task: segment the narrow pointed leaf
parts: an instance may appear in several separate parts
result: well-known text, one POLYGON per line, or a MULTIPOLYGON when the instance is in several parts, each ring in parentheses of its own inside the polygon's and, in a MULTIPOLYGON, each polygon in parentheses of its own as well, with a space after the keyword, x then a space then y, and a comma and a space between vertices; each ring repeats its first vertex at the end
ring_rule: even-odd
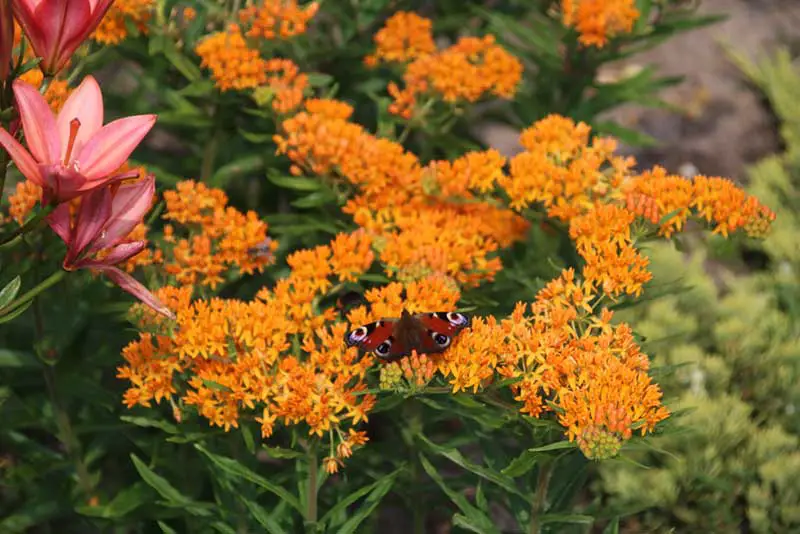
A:
POLYGON ((195 444, 195 448, 208 457, 214 465, 226 473, 234 477, 243 479, 253 483, 281 498, 300 513, 305 513, 297 497, 284 488, 267 480, 233 459, 214 454, 207 450, 199 444, 195 444))

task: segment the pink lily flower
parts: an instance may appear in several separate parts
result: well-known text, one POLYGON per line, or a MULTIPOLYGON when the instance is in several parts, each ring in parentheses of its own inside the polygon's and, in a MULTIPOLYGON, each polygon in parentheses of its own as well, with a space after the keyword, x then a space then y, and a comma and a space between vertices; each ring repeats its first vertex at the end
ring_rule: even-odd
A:
POLYGON ((37 56, 42 58, 40 66, 45 73, 53 75, 65 66, 75 51, 99 24, 113 0, 10 0, 15 15, 37 56))
POLYGON ((114 175, 153 126, 156 119, 156 115, 141 115, 118 119, 103 126, 103 106, 100 88, 93 76, 87 76, 76 90, 71 93, 60 112, 55 116, 42 95, 31 85, 18 80, 12 84, 25 138, 30 151, 26 150, 9 132, 0 127, 0 142, 24 176, 44 188, 44 203, 64 202, 115 180, 133 177, 129 174, 114 175))
POLYGON ((67 252, 63 264, 64 270, 89 269, 103 273, 122 289, 163 315, 174 318, 174 314, 143 285, 116 265, 133 257, 145 248, 145 241, 124 242, 126 238, 136 225, 140 223, 151 206, 155 189, 155 179, 152 174, 135 183, 113 184, 92 190, 81 197, 80 204, 76 215, 71 217, 69 203, 62 203, 48 217, 49 225, 67 245, 67 252))

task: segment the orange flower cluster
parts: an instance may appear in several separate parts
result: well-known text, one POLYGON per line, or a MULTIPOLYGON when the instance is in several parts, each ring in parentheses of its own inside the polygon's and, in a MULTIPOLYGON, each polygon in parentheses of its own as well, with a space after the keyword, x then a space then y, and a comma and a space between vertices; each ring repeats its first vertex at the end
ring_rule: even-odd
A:
POLYGON ((199 42, 195 51, 201 59, 201 66, 209 69, 217 86, 222 91, 249 89, 265 84, 267 79, 266 61, 262 59, 258 50, 249 46, 242 35, 239 25, 231 24, 226 31, 212 33, 199 42))
POLYGON ((128 24, 133 25, 142 33, 147 33, 148 29, 147 25, 151 18, 155 4, 155 0, 115 0, 92 35, 92 39, 99 43, 107 45, 117 45, 128 37, 128 24))
POLYGON ((573 270, 565 270, 560 277, 550 282, 537 296, 528 313, 526 304, 519 303, 512 315, 499 321, 493 317, 473 319, 472 328, 459 336, 450 349, 437 358, 439 370, 455 391, 470 389, 476 392, 494 381, 496 377, 518 380, 511 386, 522 412, 534 417, 555 411, 570 440, 587 436, 584 430, 601 428, 622 439, 628 439, 637 427, 643 435, 670 414, 661 403, 661 391, 647 374, 649 361, 634 342, 630 328, 626 324, 611 325, 612 312, 606 309, 596 310, 596 296, 591 284, 576 282, 573 270))
POLYGON ((376 46, 375 54, 365 58, 365 62, 371 66, 377 65, 380 61, 389 62, 398 62, 402 63, 411 61, 421 56, 435 53, 436 47, 432 33, 432 21, 415 13, 402 11, 396 13, 386 21, 385 25, 375 34, 374 39, 376 46))
POLYGON ((342 181, 358 189, 358 194, 347 203, 343 212, 353 215, 354 221, 372 235, 387 273, 400 279, 411 280, 434 274, 445 276, 460 284, 476 285, 483 280, 490 280, 501 267, 499 259, 488 257, 502 246, 508 246, 526 233, 529 224, 510 210, 486 202, 477 195, 492 188, 505 161, 496 151, 470 154, 454 162, 433 162, 426 166, 397 143, 371 135, 359 125, 348 120, 352 109, 344 104, 328 100, 311 100, 305 110, 282 122, 282 133, 274 137, 280 153, 286 153, 294 164, 294 174, 309 172, 333 181, 342 181), (442 191, 456 198, 443 198, 442 191))
POLYGON ((284 59, 272 59, 265 62, 265 70, 268 75, 266 81, 269 91, 272 96, 272 107, 277 113, 286 114, 300 106, 303 100, 305 90, 308 86, 308 76, 299 72, 299 68, 292 61, 284 59))
POLYGON ((24 223, 28 216, 35 206, 41 202, 42 194, 42 188, 30 180, 24 180, 16 184, 15 192, 9 196, 9 216, 20 225, 24 223))
POLYGON ((682 229, 686 220, 693 212, 714 225, 714 232, 725 235, 740 228, 752 235, 764 235, 775 216, 770 210, 727 180, 699 176, 691 180, 669 175, 661 167, 636 175, 632 173, 633 159, 613 156, 616 145, 612 139, 596 138, 590 141, 590 128, 584 123, 577 124, 565 117, 550 115, 522 132, 520 140, 525 150, 510 160, 510 174, 497 173, 496 183, 509 195, 511 208, 522 211, 533 203, 541 203, 549 216, 570 223, 570 234, 586 264, 583 270, 584 279, 612 297, 621 293, 638 295, 651 276, 647 269, 648 261, 635 247, 630 226, 639 218, 659 226, 659 234, 669 236, 682 229))
POLYGON ((585 46, 593 46, 601 48, 607 44, 610 38, 623 33, 630 33, 640 14, 636 7, 636 0, 561 0, 562 21, 565 26, 575 28, 579 34, 579 42, 585 46))
POLYGON ((263 0, 260 4, 247 7, 239 11, 239 18, 242 23, 250 27, 245 34, 252 38, 261 38, 269 40, 278 39, 287 39, 305 33, 308 22, 318 12, 319 4, 314 2, 302 8, 298 6, 296 0, 263 0))
POLYGON ((667 237, 682 229, 685 222, 693 211, 702 218, 713 225, 713 232, 724 236, 743 228, 747 234, 756 237, 764 235, 775 217, 775 213, 727 179, 716 177, 695 176, 692 180, 687 180, 679 176, 669 175, 663 168, 657 167, 652 170, 635 177, 623 185, 622 189, 625 196, 627 209, 654 224, 659 226, 659 234, 667 237))
POLYGON ((419 97, 432 93, 441 97, 445 102, 452 103, 461 101, 474 102, 489 94, 502 98, 513 98, 521 79, 522 63, 496 43, 492 35, 481 38, 463 36, 454 45, 436 52, 433 40, 430 21, 412 13, 398 12, 390 18, 374 38, 377 46, 375 54, 364 59, 367 65, 373 66, 381 62, 409 62, 405 67, 403 78, 405 86, 401 89, 397 84, 391 83, 387 89, 395 101, 390 107, 390 112, 408 119, 417 113, 419 97))
POLYGON ((203 285, 213 289, 224 280, 223 275, 234 266, 240 273, 247 274, 262 272, 265 266, 274 261, 272 254, 278 243, 266 238, 267 225, 252 211, 245 214, 227 205, 228 199, 222 190, 209 188, 203 184, 189 180, 178 183, 176 190, 165 191, 164 196, 166 209, 162 219, 174 222, 164 227, 164 242, 159 250, 155 251, 154 259, 163 261, 164 271, 182 285, 203 285))
MULTIPOLYGON (((342 341, 348 325, 336 319, 335 309, 318 307, 319 298, 337 281, 353 280, 372 265, 369 239, 364 231, 339 235, 328 245, 295 252, 286 260, 292 271, 272 288, 263 288, 251 302, 217 299, 192 301, 192 287, 163 287, 157 295, 178 316, 174 326, 137 304, 141 336, 122 351, 126 362, 117 375, 131 382, 124 400, 129 407, 166 401, 184 407, 192 406, 212 425, 230 429, 247 413, 257 414, 265 438, 272 434, 277 423, 307 426, 310 435, 329 436, 332 454, 326 464, 331 470, 352 453, 352 448, 364 444, 367 436, 351 428, 365 420, 376 399, 366 391, 365 375, 373 361, 358 358, 357 349, 347 349, 342 341)), ((188 224, 203 224, 215 219, 209 208, 218 207, 224 197, 223 192, 185 183, 168 199, 170 218, 188 224)), ((418 305, 442 304, 442 283, 420 283, 409 286, 409 294, 418 299, 418 305)), ((400 284, 393 286, 399 304, 400 284)), ((450 307, 455 302, 450 291, 450 307)))

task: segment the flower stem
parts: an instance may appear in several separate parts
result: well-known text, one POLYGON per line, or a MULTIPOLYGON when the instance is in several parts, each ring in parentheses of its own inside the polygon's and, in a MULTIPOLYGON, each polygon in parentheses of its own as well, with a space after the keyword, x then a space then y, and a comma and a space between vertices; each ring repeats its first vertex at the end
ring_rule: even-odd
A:
POLYGON ((44 291, 57 283, 63 278, 67 271, 59 270, 50 275, 50 276, 22 295, 14 300, 7 306, 0 311, 0 317, 8 314, 36 297, 44 291))
POLYGON ((214 125, 210 136, 204 148, 201 164, 200 175, 200 181, 208 184, 214 171, 214 166, 219 147, 221 134, 221 127, 220 120, 221 118, 220 105, 215 103, 212 113, 214 125))
MULTIPOLYGON (((53 210, 55 206, 49 205, 40 210, 36 215, 27 221, 8 235, 0 239, 0 247, 12 241, 16 238, 36 228, 53 210)), ((3 182, 5 179, 5 170, 2 170, 3 176, 3 182)), ((6 169, 5 164, 1 168, 6 169)))
POLYGON ((553 460, 540 464, 536 491, 531 508, 531 516, 529 528, 529 534, 541 534, 541 516, 545 507, 547 492, 549 486, 549 482, 553 472, 553 460))
POLYGON ((316 528, 317 518, 317 502, 318 480, 318 468, 317 447, 316 440, 308 447, 308 459, 307 502, 306 523, 308 532, 314 532, 316 528))

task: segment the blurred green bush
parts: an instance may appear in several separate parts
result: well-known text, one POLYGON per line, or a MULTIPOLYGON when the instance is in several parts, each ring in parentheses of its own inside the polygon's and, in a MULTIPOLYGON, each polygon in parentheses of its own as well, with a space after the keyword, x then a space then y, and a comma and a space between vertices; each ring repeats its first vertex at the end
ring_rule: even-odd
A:
POLYGON ((780 122, 785 152, 767 157, 749 169, 749 189, 778 214, 770 235, 761 242, 713 240, 684 254, 669 243, 656 243, 649 252, 655 279, 684 288, 626 314, 646 340, 645 347, 655 364, 668 372, 658 378, 672 409, 685 411, 679 422, 684 431, 652 440, 653 449, 639 453, 638 460, 650 467, 608 462, 600 466, 602 481, 596 488, 609 505, 619 512, 633 514, 623 523, 631 531, 790 533, 800 531, 800 388, 800 295, 798 281, 800 269, 800 129, 800 71, 785 50, 755 65, 733 53, 734 60, 768 99, 780 122))

